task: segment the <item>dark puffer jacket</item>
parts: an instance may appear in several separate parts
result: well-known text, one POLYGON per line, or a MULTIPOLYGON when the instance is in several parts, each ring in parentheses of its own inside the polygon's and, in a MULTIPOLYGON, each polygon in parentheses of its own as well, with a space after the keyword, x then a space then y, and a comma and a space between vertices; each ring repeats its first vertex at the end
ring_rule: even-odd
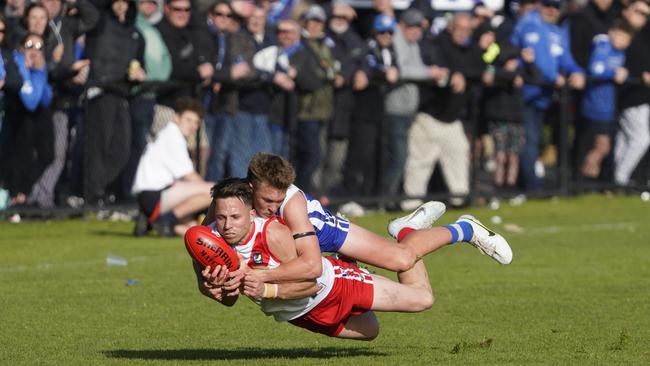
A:
POLYGON ((144 40, 135 26, 136 12, 136 4, 132 1, 128 2, 129 6, 124 23, 120 23, 111 8, 112 2, 108 0, 95 0, 95 4, 102 14, 96 27, 87 35, 86 52, 91 62, 88 86, 98 86, 115 92, 124 93, 128 91, 127 75, 130 62, 137 59, 143 66, 144 40))

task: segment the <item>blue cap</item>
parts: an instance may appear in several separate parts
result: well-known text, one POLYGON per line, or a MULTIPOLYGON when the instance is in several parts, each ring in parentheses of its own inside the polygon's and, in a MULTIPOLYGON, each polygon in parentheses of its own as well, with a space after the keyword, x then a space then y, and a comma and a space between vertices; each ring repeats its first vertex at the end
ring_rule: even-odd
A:
POLYGON ((378 33, 387 32, 393 32, 396 26, 396 22, 394 18, 390 16, 382 14, 380 14, 375 17, 373 24, 373 30, 378 33))

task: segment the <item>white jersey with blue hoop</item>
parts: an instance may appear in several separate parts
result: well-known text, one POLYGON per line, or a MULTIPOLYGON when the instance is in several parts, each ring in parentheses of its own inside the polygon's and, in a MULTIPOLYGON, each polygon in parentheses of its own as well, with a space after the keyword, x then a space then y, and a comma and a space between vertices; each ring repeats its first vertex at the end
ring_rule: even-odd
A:
POLYGON ((304 192, 293 184, 287 189, 285 198, 278 210, 277 215, 284 218, 284 209, 288 201, 296 194, 302 194, 305 198, 307 202, 307 213, 310 221, 316 232, 322 252, 337 252, 340 248, 345 240, 349 231, 350 224, 348 220, 340 216, 334 215, 327 209, 322 206, 320 202, 304 192))

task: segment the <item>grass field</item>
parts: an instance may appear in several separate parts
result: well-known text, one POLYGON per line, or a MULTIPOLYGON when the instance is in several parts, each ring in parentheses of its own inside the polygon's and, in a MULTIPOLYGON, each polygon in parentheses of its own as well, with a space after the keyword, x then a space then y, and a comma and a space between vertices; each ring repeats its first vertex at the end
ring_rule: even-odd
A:
MULTIPOLYGON (((55 221, 0 225, 0 365, 195 365, 199 364, 258 365, 443 365, 505 365, 551 364, 556 365, 649 365, 650 357, 650 204, 635 197, 586 196, 578 198, 529 202, 516 208, 504 204, 500 210, 474 209, 468 210, 486 223, 497 213, 504 223, 493 227, 508 238, 515 253, 512 265, 502 267, 467 244, 446 247, 425 259, 437 301, 432 310, 419 314, 379 314, 382 330, 378 339, 369 343, 332 339, 266 318, 248 299, 240 299, 235 308, 225 308, 198 294, 190 262, 180 239, 132 238, 130 224, 93 221, 55 221), (106 266, 106 256, 112 254, 129 259, 126 267, 106 266), (127 287, 127 279, 141 281, 127 287)), ((388 216, 374 216, 355 220, 360 224, 383 234, 388 216)), ((461 212, 450 211, 439 222, 451 223, 461 212)))

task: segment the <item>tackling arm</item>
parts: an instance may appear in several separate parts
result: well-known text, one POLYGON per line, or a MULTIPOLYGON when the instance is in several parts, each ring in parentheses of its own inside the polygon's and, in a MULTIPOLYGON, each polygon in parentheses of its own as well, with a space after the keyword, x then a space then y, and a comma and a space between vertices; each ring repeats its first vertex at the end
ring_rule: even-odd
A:
MULTIPOLYGON (((244 294, 258 299, 263 298, 298 299, 315 295, 318 291, 319 287, 314 279, 306 279, 278 284, 272 284, 266 283, 263 279, 265 273, 277 270, 272 270, 248 272, 244 279, 244 294)), ((285 262, 297 258, 297 250, 289 228, 277 222, 271 222, 266 229, 266 238, 269 249, 274 257, 278 258, 282 264, 279 268, 283 267, 285 262)), ((319 253, 319 264, 322 265, 319 253)))
POLYGON ((287 241, 295 245, 291 245, 297 254, 284 260, 280 267, 262 272, 260 274, 260 279, 264 282, 283 282, 292 281, 313 280, 319 277, 322 272, 321 252, 317 237, 314 235, 303 236, 294 240, 292 235, 309 232, 314 232, 314 228, 307 215, 307 203, 305 197, 301 194, 295 194, 288 202, 284 209, 283 219, 288 227, 284 227, 288 235, 287 241))

